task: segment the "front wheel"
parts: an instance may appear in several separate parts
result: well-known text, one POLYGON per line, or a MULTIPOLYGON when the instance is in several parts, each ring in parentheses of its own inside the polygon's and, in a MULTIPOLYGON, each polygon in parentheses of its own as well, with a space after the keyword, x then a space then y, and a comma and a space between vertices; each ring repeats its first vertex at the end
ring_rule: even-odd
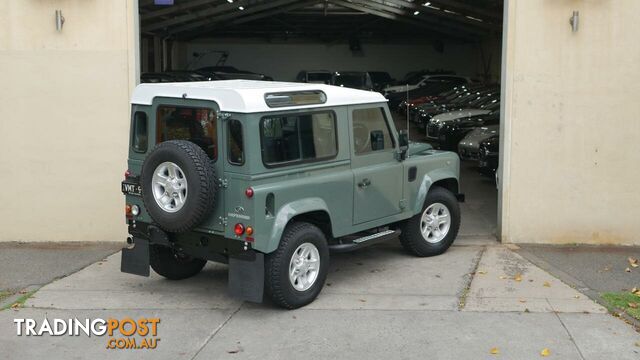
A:
POLYGON ((321 230, 314 225, 302 222, 297 222, 287 226, 283 234, 277 250, 266 256, 265 287, 267 293, 276 305, 289 309, 299 308, 312 302, 319 294, 324 284, 327 275, 329 262, 329 252, 326 238, 321 230))
POLYGON ((428 193, 426 197, 422 212, 412 217, 401 225, 401 229, 400 240, 403 247, 409 252, 417 256, 425 257, 438 255, 443 253, 451 246, 457 235, 460 224, 460 209, 456 198, 452 192, 446 189, 439 187, 434 187, 428 193))

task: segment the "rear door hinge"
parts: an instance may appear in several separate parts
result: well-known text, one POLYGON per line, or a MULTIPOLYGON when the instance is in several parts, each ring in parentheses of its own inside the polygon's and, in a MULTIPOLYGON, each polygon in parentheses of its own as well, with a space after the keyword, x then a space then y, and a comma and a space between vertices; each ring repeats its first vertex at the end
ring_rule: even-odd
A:
POLYGON ((220 224, 224 227, 226 227, 228 222, 227 221, 227 217, 224 217, 220 216, 219 219, 219 224, 220 224))
POLYGON ((220 178, 218 179, 219 187, 223 188, 227 188, 228 186, 228 180, 226 179, 220 178))

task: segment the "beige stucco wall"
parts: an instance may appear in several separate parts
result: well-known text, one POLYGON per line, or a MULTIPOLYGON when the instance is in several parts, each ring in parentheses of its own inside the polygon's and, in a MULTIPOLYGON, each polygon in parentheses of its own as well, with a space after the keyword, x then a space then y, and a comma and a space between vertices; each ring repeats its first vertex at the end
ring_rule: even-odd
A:
POLYGON ((507 0, 506 52, 504 62, 504 114, 502 143, 503 165, 501 203, 502 240, 506 242, 628 244, 640 244, 640 69, 640 23, 637 19, 640 9, 640 0, 507 0), (568 21, 574 9, 580 11, 579 31, 573 34, 568 21))
POLYGON ((0 194, 0 241, 110 241, 123 240, 126 233, 124 222, 123 198, 119 192, 119 185, 126 167, 128 120, 128 99, 136 78, 136 0, 2 0, 0 5, 0 164, 2 184, 0 194), (55 31, 55 9, 61 9, 66 20, 62 32, 55 31))

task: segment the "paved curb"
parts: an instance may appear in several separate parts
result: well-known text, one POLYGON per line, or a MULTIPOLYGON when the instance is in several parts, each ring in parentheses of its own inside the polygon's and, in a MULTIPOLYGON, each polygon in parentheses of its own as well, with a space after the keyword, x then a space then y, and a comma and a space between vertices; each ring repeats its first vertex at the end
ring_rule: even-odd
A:
POLYGON ((20 290, 14 294, 8 297, 0 303, 0 311, 6 307, 9 307, 19 300, 22 297, 30 293, 34 293, 42 287, 44 285, 32 285, 20 290))
POLYGON ((590 288, 580 280, 555 267, 546 261, 526 250, 521 248, 513 250, 535 265, 556 277, 566 284, 577 290, 608 310, 611 315, 622 319, 634 327, 636 331, 640 331, 640 320, 636 319, 629 315, 624 310, 612 306, 601 297, 599 292, 590 288))

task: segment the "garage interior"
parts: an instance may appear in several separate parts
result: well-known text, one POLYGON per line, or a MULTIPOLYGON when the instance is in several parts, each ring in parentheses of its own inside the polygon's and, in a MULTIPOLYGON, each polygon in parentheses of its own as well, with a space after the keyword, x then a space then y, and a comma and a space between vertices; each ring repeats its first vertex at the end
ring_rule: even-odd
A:
MULTIPOLYGON (((230 67, 266 76, 277 81, 296 81, 300 71, 325 70, 329 72, 388 72, 399 86, 410 72, 421 71, 426 74, 450 74, 466 77, 473 86, 493 86, 499 93, 501 72, 503 0, 440 0, 436 1, 398 0, 139 0, 141 77, 163 81, 163 74, 189 73, 205 67, 230 67)), ((462 204, 461 236, 495 236, 497 225, 497 189, 494 175, 480 174, 477 159, 461 161, 461 185, 467 201, 462 204)), ((427 138, 423 129, 406 119, 406 112, 390 105, 398 130, 410 125, 410 138, 414 141, 430 141, 437 147, 439 143, 427 138)))

